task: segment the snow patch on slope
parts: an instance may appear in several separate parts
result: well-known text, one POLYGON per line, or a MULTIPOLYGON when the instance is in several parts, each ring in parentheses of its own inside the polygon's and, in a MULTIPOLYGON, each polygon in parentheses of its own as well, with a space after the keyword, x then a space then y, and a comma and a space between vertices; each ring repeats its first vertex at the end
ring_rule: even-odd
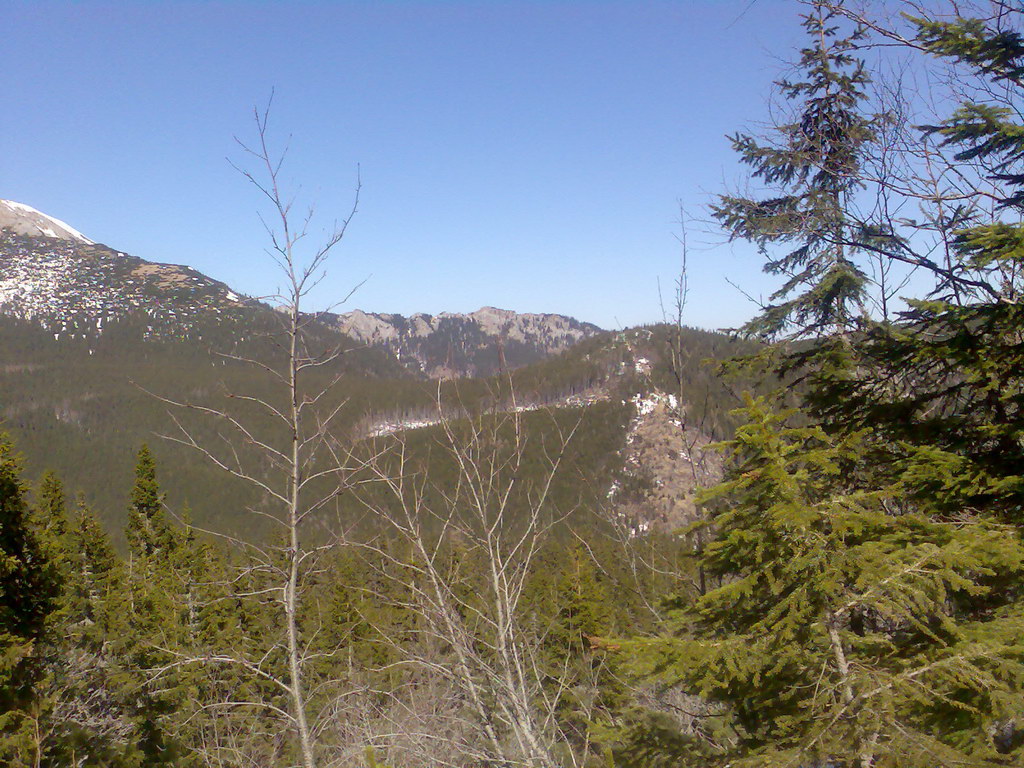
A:
POLYGON ((37 236, 43 236, 69 240, 77 240, 86 244, 94 244, 91 240, 65 222, 43 213, 32 207, 15 201, 0 199, 0 229, 9 229, 20 235, 37 236))
POLYGON ((215 317, 231 312, 244 304, 243 298, 223 284, 180 266, 146 262, 102 246, 68 238, 31 237, 3 228, 0 232, 0 314, 36 322, 59 335, 100 334, 109 322, 131 315, 150 318, 149 330, 158 335, 169 335, 181 338, 192 331, 200 317, 215 317))

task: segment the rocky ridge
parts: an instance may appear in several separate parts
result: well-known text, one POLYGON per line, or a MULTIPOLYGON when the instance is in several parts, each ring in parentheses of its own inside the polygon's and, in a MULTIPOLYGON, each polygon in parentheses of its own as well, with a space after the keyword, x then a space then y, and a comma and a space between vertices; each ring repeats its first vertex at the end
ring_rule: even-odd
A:
POLYGON ((335 316, 333 322, 339 330, 366 344, 385 348, 404 362, 433 378, 453 378, 463 376, 489 376, 507 368, 518 367, 562 351, 583 339, 601 331, 597 326, 558 314, 522 313, 490 307, 484 307, 474 312, 465 314, 444 312, 436 315, 417 313, 408 317, 390 313, 369 313, 357 310, 335 316))

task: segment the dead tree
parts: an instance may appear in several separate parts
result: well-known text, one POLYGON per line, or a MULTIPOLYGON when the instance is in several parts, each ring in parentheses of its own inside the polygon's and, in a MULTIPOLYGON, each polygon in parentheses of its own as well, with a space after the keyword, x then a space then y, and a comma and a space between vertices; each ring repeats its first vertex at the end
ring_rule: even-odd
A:
MULTIPOLYGON (((268 335, 270 350, 267 356, 224 354, 227 362, 261 371, 268 393, 228 392, 225 408, 161 397, 170 407, 178 431, 166 437, 194 449, 221 470, 254 491, 261 501, 248 509, 272 527, 270 542, 218 534, 244 553, 244 561, 227 585, 230 598, 254 600, 273 618, 279 635, 267 628, 268 639, 260 650, 219 649, 197 655, 166 649, 172 660, 155 675, 186 665, 205 664, 213 668, 234 667, 274 692, 259 700, 221 700, 208 705, 219 711, 254 711, 283 720, 293 737, 292 748, 305 768, 315 768, 318 762, 310 686, 305 678, 310 662, 323 657, 322 650, 314 653, 309 638, 303 635, 303 616, 311 609, 304 601, 318 559, 331 544, 311 545, 309 530, 314 520, 327 512, 344 488, 349 470, 343 452, 332 436, 332 426, 346 402, 335 389, 341 375, 336 369, 345 348, 338 344, 324 344, 317 316, 304 311, 303 303, 322 278, 329 259, 343 238, 358 204, 359 184, 351 211, 318 245, 306 247, 314 211, 296 215, 291 198, 283 190, 281 172, 284 153, 274 154, 268 145, 269 104, 265 110, 253 109, 257 140, 252 144, 237 140, 252 166, 235 166, 269 206, 270 216, 260 216, 271 243, 267 251, 277 266, 284 285, 277 295, 266 298, 275 305, 278 330, 268 335), (213 443, 198 438, 190 415, 214 421, 219 439, 213 443)), ((239 735, 235 732, 229 745, 206 744, 210 753, 222 747, 237 755, 239 735)))

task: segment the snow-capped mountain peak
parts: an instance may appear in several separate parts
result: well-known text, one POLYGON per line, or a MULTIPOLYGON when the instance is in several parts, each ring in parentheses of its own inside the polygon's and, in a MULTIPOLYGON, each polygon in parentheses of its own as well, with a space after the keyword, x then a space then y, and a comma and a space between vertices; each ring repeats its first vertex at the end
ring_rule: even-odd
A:
POLYGON ((186 338, 206 319, 236 318, 254 303, 223 284, 187 266, 146 261, 94 242, 63 222, 26 205, 8 200, 0 200, 0 314, 39 324, 59 337, 98 337, 112 323, 129 322, 145 328, 145 337, 186 338))
POLYGON ((9 200, 0 199, 0 230, 7 229, 19 235, 50 237, 65 240, 73 240, 86 244, 92 244, 94 242, 66 223, 39 211, 25 204, 9 200))

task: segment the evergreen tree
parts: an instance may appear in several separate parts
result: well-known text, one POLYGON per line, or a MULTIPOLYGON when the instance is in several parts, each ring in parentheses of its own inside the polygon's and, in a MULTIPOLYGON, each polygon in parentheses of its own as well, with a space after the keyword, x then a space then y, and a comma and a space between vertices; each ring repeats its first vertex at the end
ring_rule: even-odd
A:
MULTIPOLYGON (((120 563, 112 546, 93 512, 80 497, 75 515, 68 520, 62 564, 66 584, 50 643, 47 647, 47 677, 42 692, 47 698, 44 727, 47 737, 41 751, 41 765, 56 768, 69 765, 100 765, 112 768, 130 768, 138 763, 129 711, 135 695, 116 649, 127 634, 126 605, 120 563)), ((53 490, 59 486, 51 481, 47 486, 53 490)), ((58 498, 63 495, 51 494, 48 498, 58 498)))
POLYGON ((847 36, 840 36, 839 16, 823 2, 812 2, 812 10, 801 18, 810 42, 801 52, 798 65, 805 79, 776 82, 782 96, 799 110, 793 121, 778 125, 764 141, 744 133, 730 139, 742 162, 751 168, 751 176, 766 185, 769 196, 758 199, 723 194, 711 210, 731 236, 755 243, 766 257, 764 272, 785 277, 782 286, 770 297, 773 302, 743 328, 746 333, 767 338, 794 331, 811 335, 852 329, 863 312, 868 277, 855 260, 857 248, 852 239, 856 226, 847 212, 859 185, 858 174, 865 153, 870 150, 881 117, 863 115, 864 89, 869 81, 863 62, 851 53, 864 34, 859 28, 847 36), (780 254, 769 253, 772 247, 789 248, 780 254))
POLYGON ((605 634, 611 629, 611 612, 608 597, 590 556, 579 543, 576 543, 563 554, 561 571, 556 586, 556 597, 557 613, 551 639, 561 648, 575 656, 582 654, 590 647, 590 638, 605 634))
MULTIPOLYGON (((556 574, 554 602, 555 614, 546 641, 547 678, 551 683, 550 696, 559 702, 557 709, 561 731, 568 742, 566 749, 575 749, 577 754, 586 754, 592 739, 591 730, 595 723, 607 722, 607 714, 619 701, 622 691, 608 664, 607 654, 592 648, 592 640, 612 631, 614 607, 590 553, 578 542, 562 552, 560 569, 556 574)), ((566 750, 565 759, 570 759, 571 752, 566 750)))
POLYGON ((67 501, 63 484, 54 472, 48 470, 40 478, 33 515, 38 537, 48 551, 49 559, 53 561, 63 561, 68 556, 67 539, 69 531, 69 520, 67 512, 67 501))
POLYGON ((168 555, 174 543, 174 532, 166 516, 163 506, 163 495, 157 482, 155 461, 147 445, 143 444, 138 453, 135 475, 135 482, 131 491, 126 535, 132 556, 146 558, 156 555, 168 555))
MULTIPOLYGON (((1024 548, 1016 531, 965 514, 955 521, 936 521, 930 510, 904 501, 917 478, 913 474, 887 487, 871 488, 859 483, 866 442, 861 432, 833 439, 818 427, 789 428, 760 400, 748 406, 749 421, 731 442, 732 468, 725 481, 709 492, 717 536, 706 548, 704 566, 723 584, 674 614, 669 626, 676 636, 638 644, 638 659, 703 700, 704 713, 688 738, 676 742, 682 765, 819 765, 879 768, 883 766, 994 765, 1021 758, 1017 745, 1000 740, 996 734, 1017 716, 1024 677, 1024 648, 1020 644, 1024 613, 1018 600, 1024 572, 1024 548)), ((644 749, 659 750, 646 733, 631 744, 640 749, 629 765, 647 765, 644 749)))
MULTIPOLYGON (((817 418, 837 428, 860 429, 869 426, 875 430, 879 447, 878 469, 897 469, 920 458, 925 449, 942 471, 927 472, 913 492, 939 502, 948 515, 965 508, 980 509, 1018 523, 1024 522, 1024 473, 1021 469, 1020 436, 1024 430, 1024 349, 1020 346, 1024 325, 1024 224, 1024 123, 1014 106, 1024 94, 1024 9, 1008 5, 992 20, 957 18, 943 20, 913 19, 921 48, 961 66, 965 82, 979 83, 947 121, 923 129, 943 142, 952 169, 967 178, 980 172, 980 182, 999 192, 994 216, 989 204, 990 192, 979 189, 967 193, 985 197, 985 205, 960 218, 949 246, 951 267, 936 271, 934 290, 923 300, 911 300, 899 323, 875 323, 861 339, 841 352, 849 361, 842 374, 827 369, 812 371, 809 402, 817 418)), ((823 344, 826 354, 840 354, 834 342, 823 344)))
MULTIPOLYGON (((717 489, 719 540, 708 553, 707 567, 727 581, 674 624, 682 639, 662 645, 663 656, 709 707, 692 733, 705 732, 699 743, 716 745, 705 759, 765 764, 793 759, 811 764, 861 765, 996 764, 1019 762, 1020 643, 1019 532, 996 523, 1024 521, 1024 473, 1020 470, 1024 396, 1021 299, 1024 135, 1019 108, 1024 82, 1023 8, 1000 3, 990 18, 914 19, 917 47, 960 66, 959 107, 948 120, 922 130, 951 155, 927 155, 957 182, 951 191, 934 190, 914 201, 950 194, 954 210, 940 229, 950 233, 944 265, 913 251, 913 236, 881 238, 882 229, 853 224, 844 233, 816 224, 820 237, 921 267, 935 281, 923 299, 912 300, 897 322, 864 318, 852 328, 786 303, 768 307, 746 330, 769 336, 805 332, 824 338, 788 359, 808 376, 808 416, 822 428, 803 433, 773 427, 766 411, 753 408, 734 476, 717 489)), ((773 221, 760 206, 738 204, 717 209, 730 231, 765 248, 784 239, 786 217, 773 221)), ((791 253, 768 263, 787 278, 776 299, 805 284, 808 297, 834 297, 827 271, 797 272, 791 253)), ((763 166, 757 153, 745 157, 763 181, 790 182, 787 166, 763 166)), ((911 188, 916 157, 910 157, 903 178, 886 190, 911 188)), ((844 174, 851 193, 862 176, 851 163, 844 174)))
POLYGON ((184 572, 183 568, 194 564, 181 561, 189 554, 180 551, 181 535, 171 524, 164 509, 164 496, 157 481, 155 461, 147 446, 143 445, 139 451, 135 472, 135 482, 131 490, 126 534, 130 554, 125 588, 128 596, 125 632, 117 644, 117 651, 123 660, 126 675, 133 679, 129 684, 139 691, 129 713, 136 738, 135 746, 144 757, 147 765, 171 764, 183 758, 183 747, 173 735, 175 715, 181 705, 185 674, 170 673, 155 681, 149 675, 150 671, 161 667, 169 661, 168 655, 183 651, 187 630, 182 624, 188 620, 187 602, 192 575, 184 572))
POLYGON ((38 751, 33 728, 33 710, 37 696, 36 685, 44 670, 38 647, 44 637, 49 614, 53 611, 60 587, 56 573, 50 565, 30 528, 29 510, 25 500, 25 489, 20 478, 21 467, 9 439, 0 434, 0 759, 10 766, 31 765, 38 751))

